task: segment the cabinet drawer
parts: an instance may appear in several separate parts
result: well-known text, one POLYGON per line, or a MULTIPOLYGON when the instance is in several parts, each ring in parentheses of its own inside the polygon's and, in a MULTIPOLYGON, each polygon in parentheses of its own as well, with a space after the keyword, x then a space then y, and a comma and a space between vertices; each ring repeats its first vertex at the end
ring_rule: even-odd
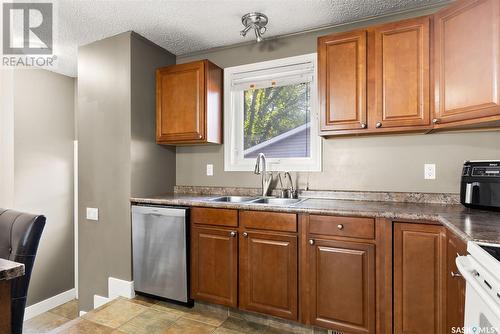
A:
POLYGON ((371 218, 347 217, 328 216, 310 215, 309 233, 314 234, 338 236, 367 239, 375 239, 375 221, 371 218))
POLYGON ((221 226, 238 227, 238 211, 229 209, 203 208, 196 207, 191 209, 191 222, 195 224, 212 225, 221 226))
POLYGON ((288 232, 297 232, 297 217, 295 214, 285 213, 270 212, 254 211, 240 211, 239 216, 242 226, 249 228, 265 230, 270 230, 288 232))

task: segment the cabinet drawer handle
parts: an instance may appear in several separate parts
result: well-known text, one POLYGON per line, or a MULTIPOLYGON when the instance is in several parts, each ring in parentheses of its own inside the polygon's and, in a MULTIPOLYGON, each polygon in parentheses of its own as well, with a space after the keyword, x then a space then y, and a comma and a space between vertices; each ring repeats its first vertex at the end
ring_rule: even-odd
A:
POLYGON ((433 124, 438 124, 440 120, 438 118, 434 118, 432 121, 433 124))
POLYGON ((230 234, 231 237, 235 237, 237 233, 235 231, 231 231, 230 234))
POLYGON ((316 242, 312 239, 310 239, 309 242, 310 245, 314 245, 315 243, 316 242))
POLYGON ((248 233, 247 232, 243 232, 242 236, 243 234, 243 237, 247 238, 245 237, 248 237, 248 233))
POLYGON ((463 276, 459 273, 456 273, 452 271, 451 273, 451 277, 455 277, 454 278, 458 277, 462 277, 463 276))
POLYGON ((343 230, 344 228, 343 224, 339 224, 338 226, 337 224, 337 228, 340 230, 343 230))
POLYGON ((381 128, 382 127, 382 123, 381 122, 377 122, 375 126, 377 128, 381 128))
POLYGON ((367 128, 367 124, 363 122, 360 124, 362 129, 363 129, 367 128))

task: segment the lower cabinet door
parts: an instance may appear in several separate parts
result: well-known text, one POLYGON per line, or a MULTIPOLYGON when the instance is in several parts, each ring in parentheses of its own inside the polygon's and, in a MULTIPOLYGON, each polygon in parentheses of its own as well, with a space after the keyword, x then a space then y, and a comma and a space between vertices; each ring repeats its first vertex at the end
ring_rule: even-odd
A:
POLYGON ((370 244, 328 240, 309 239, 309 251, 310 297, 309 303, 311 318, 311 324, 351 334, 360 333, 375 333, 375 246, 370 244))
POLYGON ((232 230, 213 228, 208 228, 193 226, 191 232, 191 283, 192 299, 199 300, 233 307, 237 307, 237 287, 238 243, 237 232, 232 230))
POLYGON ((439 334, 446 333, 445 326, 445 287, 446 281, 445 277, 446 263, 446 235, 444 227, 440 226, 420 224, 394 223, 394 288, 393 292, 394 304, 394 333, 403 334, 439 334))
POLYGON ((240 308, 247 310, 259 312, 292 320, 296 320, 298 316, 298 260, 297 237, 292 235, 269 234, 250 232, 244 232, 240 237, 240 308))
POLYGON ((465 297, 465 293, 466 283, 463 277, 460 275, 455 261, 457 256, 463 256, 467 255, 466 247, 466 243, 451 233, 448 233, 447 254, 447 282, 446 305, 446 309, 447 333, 452 333, 457 331, 457 328, 462 328, 464 325, 465 297))

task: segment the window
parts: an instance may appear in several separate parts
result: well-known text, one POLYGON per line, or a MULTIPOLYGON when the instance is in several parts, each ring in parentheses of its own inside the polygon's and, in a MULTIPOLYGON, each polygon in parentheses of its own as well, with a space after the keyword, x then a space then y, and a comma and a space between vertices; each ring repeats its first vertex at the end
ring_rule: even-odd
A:
POLYGON ((266 155, 269 169, 276 171, 321 171, 321 139, 318 135, 317 120, 316 81, 316 54, 300 56, 228 68, 224 69, 225 75, 225 171, 253 171, 256 156, 261 152, 266 155))

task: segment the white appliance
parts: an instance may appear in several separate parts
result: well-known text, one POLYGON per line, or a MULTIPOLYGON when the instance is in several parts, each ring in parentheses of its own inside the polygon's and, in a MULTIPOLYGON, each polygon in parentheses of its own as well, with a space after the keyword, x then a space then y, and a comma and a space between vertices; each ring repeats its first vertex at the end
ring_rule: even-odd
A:
POLYGON ((488 334, 500 334, 500 245, 479 243, 469 241, 467 245, 467 250, 470 255, 457 257, 456 261, 458 269, 466 281, 466 292, 464 328, 455 333, 488 334))

